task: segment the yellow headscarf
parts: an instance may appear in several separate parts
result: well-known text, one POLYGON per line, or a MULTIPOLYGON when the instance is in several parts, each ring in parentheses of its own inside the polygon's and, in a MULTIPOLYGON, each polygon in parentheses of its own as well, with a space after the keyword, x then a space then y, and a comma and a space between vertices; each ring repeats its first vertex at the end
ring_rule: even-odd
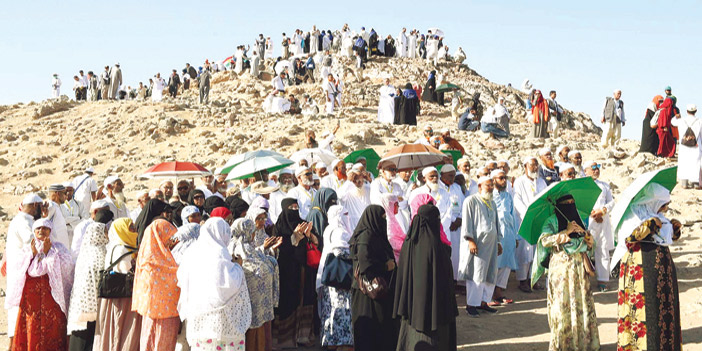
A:
POLYGON ((133 222, 130 218, 119 218, 113 222, 111 227, 109 231, 109 241, 118 241, 121 245, 125 245, 136 248, 137 246, 137 232, 133 231, 129 229, 133 222))

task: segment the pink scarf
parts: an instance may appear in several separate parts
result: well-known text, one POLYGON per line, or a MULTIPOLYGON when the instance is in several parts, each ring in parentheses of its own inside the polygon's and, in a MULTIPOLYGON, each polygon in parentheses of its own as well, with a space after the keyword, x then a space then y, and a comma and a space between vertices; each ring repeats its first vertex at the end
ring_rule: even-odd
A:
POLYGON ((389 193, 381 195, 381 203, 386 212, 387 222, 387 229, 388 239, 393 249, 396 262, 399 262, 400 252, 406 237, 406 234, 401 227, 394 212, 398 200, 397 196, 389 193))
MULTIPOLYGON (((430 195, 425 193, 423 194, 419 194, 414 197, 410 204, 411 210, 411 215, 410 222, 414 218, 418 211, 421 206, 430 203, 436 205, 436 200, 430 195)), ((440 238, 443 243, 451 247, 451 243, 448 239, 444 231, 443 226, 440 226, 440 238)))

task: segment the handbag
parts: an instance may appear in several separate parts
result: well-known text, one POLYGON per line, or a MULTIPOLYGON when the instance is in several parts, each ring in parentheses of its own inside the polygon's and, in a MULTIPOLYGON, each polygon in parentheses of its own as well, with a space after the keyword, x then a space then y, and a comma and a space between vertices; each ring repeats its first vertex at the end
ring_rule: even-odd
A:
POLYGON ((312 268, 317 269, 321 260, 321 253, 317 247, 314 243, 308 241, 307 245, 306 260, 306 265, 312 268))
POLYGON ((359 268, 357 266, 354 272, 354 276, 357 282, 360 291, 365 295, 374 300, 379 300, 384 298, 388 293, 388 283, 384 278, 379 276, 369 280, 364 274, 360 274, 359 268))
POLYGON ((321 282, 323 285, 333 287, 339 289, 350 290, 352 283, 352 260, 350 259, 344 258, 337 256, 332 253, 327 255, 324 268, 322 273, 321 282))
POLYGON ((98 286, 98 297, 103 298, 118 298, 131 297, 133 288, 134 277, 134 273, 131 271, 125 274, 111 271, 123 258, 134 253, 137 249, 129 246, 125 246, 129 251, 121 256, 104 270, 100 272, 100 280, 98 286))

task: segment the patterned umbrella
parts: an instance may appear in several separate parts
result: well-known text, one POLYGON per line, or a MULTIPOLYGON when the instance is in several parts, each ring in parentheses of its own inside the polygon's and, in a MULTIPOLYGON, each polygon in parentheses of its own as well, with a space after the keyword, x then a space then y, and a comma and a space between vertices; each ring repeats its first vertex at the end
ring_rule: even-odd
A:
POLYGON ((150 179, 155 178, 177 178, 200 177, 211 174, 211 172, 204 167, 196 163, 188 162, 182 162, 174 161, 172 162, 164 162, 156 165, 146 170, 144 174, 140 175, 140 178, 150 179))

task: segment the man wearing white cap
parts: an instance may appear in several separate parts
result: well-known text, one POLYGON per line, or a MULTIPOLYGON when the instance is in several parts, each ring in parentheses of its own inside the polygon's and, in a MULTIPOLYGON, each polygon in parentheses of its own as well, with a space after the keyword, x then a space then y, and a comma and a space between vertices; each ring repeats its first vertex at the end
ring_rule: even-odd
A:
POLYGON ((577 173, 574 166, 570 163, 562 163, 560 166, 559 171, 559 175, 560 181, 571 180, 576 178, 577 174, 577 173))
MULTIPOLYGON (((20 211, 14 216, 8 227, 5 254, 5 259, 7 267, 11 267, 19 261, 25 246, 30 244, 33 237, 32 224, 37 220, 48 215, 48 206, 37 194, 33 193, 25 196, 21 204, 20 211)), ((15 330, 19 308, 7 306, 7 299, 5 307, 8 311, 8 337, 13 338, 15 330)), ((7 284, 6 291, 12 291, 12 285, 19 280, 15 275, 17 270, 7 269, 7 284)))
POLYGON ((471 168, 471 164, 469 158, 465 156, 460 158, 457 162, 458 170, 461 174, 463 174, 466 180, 466 187, 467 193, 464 195, 467 197, 476 194, 478 190, 477 182, 471 178, 470 172, 471 168))
MULTIPOLYGON (((502 170, 507 178, 506 186, 506 190, 510 195, 514 196, 514 191, 512 183, 515 179, 509 175, 511 168, 509 161, 504 159, 502 159, 497 161, 497 164, 495 170, 502 170)), ((492 178, 492 173, 491 176, 492 178)))
POLYGON ((348 172, 349 179, 337 192, 338 198, 340 203, 348 212, 349 220, 351 228, 355 228, 359 221, 363 212, 370 204, 370 186, 360 171, 353 169, 348 172))
POLYGON ((102 200, 97 200, 92 203, 90 209, 90 217, 84 220, 77 225, 74 229, 73 236, 70 248, 71 253, 74 261, 76 260, 80 251, 80 246, 81 246, 83 237, 87 229, 90 224, 94 223, 94 219, 98 211, 102 210, 106 210, 110 209, 110 204, 104 199, 100 199, 102 200))
POLYGON ((428 194, 433 197, 440 212, 442 224, 445 233, 449 233, 449 230, 451 214, 450 207, 451 207, 450 200, 450 196, 447 190, 439 183, 439 174, 436 168, 432 166, 433 167, 427 167, 422 170, 422 174, 425 180, 425 184, 413 190, 410 195, 409 200, 409 204, 418 194, 428 194))
POLYGON ((94 169, 90 167, 86 169, 84 174, 73 179, 74 194, 73 198, 85 209, 89 209, 91 202, 95 200, 97 196, 98 187, 96 181, 93 179, 94 169))
MULTIPOLYGON (((522 162, 525 174, 517 178, 514 183, 514 206, 520 221, 523 219, 530 204, 536 199, 537 195, 547 187, 546 182, 539 176, 539 164, 536 158, 532 156, 526 156, 522 162)), ((532 292, 529 282, 531 264, 534 258, 534 246, 519 237, 519 244, 517 250, 517 262, 519 266, 516 276, 520 283, 519 289, 525 292, 532 292)))
MULTIPOLYGON (((164 198, 163 202, 170 202, 170 200, 174 193, 174 185, 172 181, 168 180, 164 180, 159 184, 159 188, 163 194, 164 198)), ((207 192, 205 192, 206 196, 207 198, 207 192)), ((211 193, 210 191, 210 195, 211 197, 211 193)))
POLYGON ((65 194, 65 187, 61 184, 53 184, 48 188, 49 195, 49 199, 47 202, 49 205, 47 219, 53 222, 53 229, 51 233, 51 237, 52 241, 61 243, 68 249, 70 249, 71 237, 70 239, 67 227, 67 223, 63 215, 60 204, 63 203, 65 194))
POLYGON ((331 167, 332 171, 326 176, 322 178, 321 183, 321 187, 329 188, 337 191, 343 186, 347 179, 347 173, 346 164, 341 159, 336 159, 331 163, 331 167))
POLYGON ((556 170, 554 160, 550 148, 544 147, 539 151, 539 155, 541 162, 541 164, 538 169, 539 176, 545 181, 547 185, 555 182, 560 181, 558 170, 556 170))
POLYGON ((301 218, 306 218, 310 210, 316 191, 313 187, 314 183, 313 177, 314 173, 308 168, 302 166, 297 168, 295 175, 298 180, 298 185, 287 193, 287 197, 296 199, 299 207, 299 213, 301 218))
POLYGON ((406 197, 399 184, 395 183, 394 180, 397 174, 397 166, 391 162, 386 162, 379 165, 381 171, 380 176, 372 181, 370 185, 370 198, 371 204, 374 204, 382 206, 382 198, 380 195, 388 193, 398 196, 398 202, 400 210, 404 210, 407 209, 408 203, 406 197))
POLYGON ((431 145, 430 140, 430 138, 434 135, 432 126, 428 124, 424 128, 423 133, 423 137, 415 141, 415 144, 418 144, 431 145))
POLYGON ((577 175, 578 178, 585 177, 585 172, 582 163, 583 161, 581 152, 576 150, 573 150, 568 153, 568 158, 575 168, 577 175))
POLYGON ((596 243, 595 248, 595 265, 598 283, 598 287, 600 291, 607 291, 609 279, 610 251, 614 249, 614 241, 612 228, 609 214, 612 210, 615 204, 610 187, 606 182, 599 180, 601 165, 595 161, 590 161, 585 163, 586 167, 585 169, 586 175, 591 177, 602 191, 596 201, 590 214, 589 225, 588 229, 594 237, 596 243))
POLYGON ((556 161, 554 165, 557 170, 558 170, 561 164, 570 162, 568 155, 570 151, 569 147, 565 145, 560 145, 556 150, 556 156, 555 158, 559 160, 557 161, 556 161))
POLYGON ((149 194, 150 193, 145 190, 137 193, 137 198, 138 206, 129 213, 129 218, 131 218, 133 222, 136 222, 136 220, 140 214, 146 204, 151 198, 149 194))
POLYGON ((687 105, 687 115, 684 117, 676 116, 671 122, 672 125, 677 127, 679 132, 678 159, 678 171, 677 173, 683 187, 688 188, 696 187, 700 189, 700 173, 702 161, 702 121, 695 117, 698 108, 693 104, 687 105))
POLYGON ((286 168, 279 171, 278 183, 279 189, 270 195, 269 206, 269 215, 272 222, 276 223, 278 217, 282 211, 281 204, 282 200, 286 197, 288 197, 287 193, 295 186, 293 180, 294 175, 292 169, 286 168))
POLYGON ((498 266, 498 256, 502 250, 499 243, 502 239, 496 205, 493 199, 493 192, 494 184, 491 177, 480 177, 478 181, 479 192, 465 200, 462 209, 462 218, 459 271, 458 280, 466 280, 466 294, 467 304, 466 309, 470 317, 479 317, 478 309, 493 313, 498 311, 490 306, 497 278, 498 266))
POLYGON ((82 219, 89 217, 89 212, 87 208, 84 210, 80 204, 73 198, 73 186, 71 182, 65 182, 63 185, 65 189, 65 193, 63 197, 64 201, 61 205, 61 211, 66 222, 66 227, 68 232, 69 238, 72 238, 74 228, 79 224, 82 219))
POLYGON ((104 181, 103 193, 106 195, 105 199, 114 215, 114 219, 129 217, 129 211, 126 205, 126 200, 122 191, 124 186, 122 180, 117 175, 113 175, 107 177, 104 181))
POLYGON ((458 274, 458 266, 460 259, 460 233, 462 221, 462 207, 465 197, 460 186, 455 183, 456 170, 451 164, 442 165, 440 178, 442 187, 449 193, 449 209, 446 217, 442 217, 442 224, 447 235, 452 244, 451 258, 454 274, 454 280, 457 280, 458 274))
POLYGON ((516 250, 518 246, 518 231, 520 223, 516 212, 514 208, 513 196, 507 191, 508 177, 504 170, 498 168, 490 173, 495 184, 495 188, 493 192, 493 197, 496 204, 499 221, 499 226, 503 236, 500 242, 503 251, 498 260, 498 270, 496 282, 496 287, 492 300, 503 305, 514 302, 506 297, 502 294, 506 289, 509 277, 511 271, 519 268, 516 258, 516 250))
POLYGON ((328 175, 327 166, 325 163, 320 161, 320 162, 315 163, 314 167, 315 171, 315 174, 321 179, 328 175))

